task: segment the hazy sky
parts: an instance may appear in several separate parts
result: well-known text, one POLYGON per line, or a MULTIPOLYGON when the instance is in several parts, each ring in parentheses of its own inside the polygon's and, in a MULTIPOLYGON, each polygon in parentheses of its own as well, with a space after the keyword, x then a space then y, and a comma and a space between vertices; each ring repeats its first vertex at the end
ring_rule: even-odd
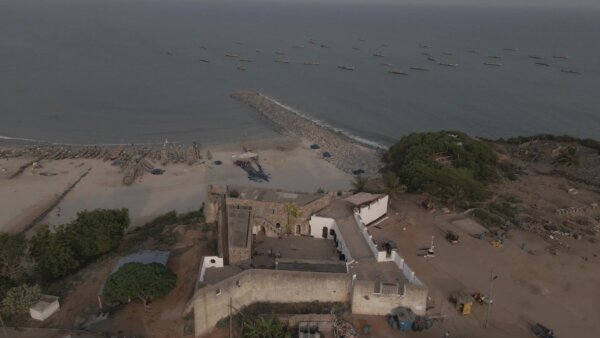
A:
POLYGON ((256 0, 259 1, 286 2, 323 3, 363 3, 367 4, 371 3, 400 4, 442 5, 459 5, 480 6, 517 7, 564 7, 568 8, 591 7, 600 8, 600 0, 256 0))

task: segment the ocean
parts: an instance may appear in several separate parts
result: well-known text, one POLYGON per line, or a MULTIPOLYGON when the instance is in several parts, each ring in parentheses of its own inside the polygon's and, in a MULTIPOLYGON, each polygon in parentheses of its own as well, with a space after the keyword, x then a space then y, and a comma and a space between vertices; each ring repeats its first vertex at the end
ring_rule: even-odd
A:
POLYGON ((250 108, 228 97, 231 92, 242 89, 257 90, 310 117, 363 139, 386 145, 411 132, 447 129, 461 130, 476 136, 493 138, 542 133, 568 134, 579 137, 600 138, 600 10, 586 9, 396 5, 310 4, 280 2, 161 0, 0 0, 0 139, 22 138, 64 143, 144 143, 181 142, 222 143, 275 135, 250 108), (390 69, 406 71, 408 76, 388 73, 390 69), (339 69, 339 65, 354 67, 353 71, 339 69), (409 67, 425 67, 430 71, 413 70, 409 67), (437 63, 459 64, 452 68, 437 63), (571 69, 581 74, 560 72, 571 69), (483 65, 495 62, 503 66, 483 65), (242 57, 253 62, 239 62, 242 57), (320 65, 303 65, 313 61, 320 65))

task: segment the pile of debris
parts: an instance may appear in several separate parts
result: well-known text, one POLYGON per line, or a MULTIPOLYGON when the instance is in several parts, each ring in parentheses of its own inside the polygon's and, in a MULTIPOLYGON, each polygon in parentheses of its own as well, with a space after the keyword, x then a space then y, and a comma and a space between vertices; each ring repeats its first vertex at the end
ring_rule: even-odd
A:
POLYGON ((333 326, 334 338, 358 338, 358 333, 352 324, 346 321, 339 319, 335 316, 333 316, 333 326))

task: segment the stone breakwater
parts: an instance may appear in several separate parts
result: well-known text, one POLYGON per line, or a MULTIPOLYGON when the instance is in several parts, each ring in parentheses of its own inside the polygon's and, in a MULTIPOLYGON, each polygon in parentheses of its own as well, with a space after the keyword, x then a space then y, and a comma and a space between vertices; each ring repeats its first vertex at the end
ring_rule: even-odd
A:
POLYGON ((278 132, 292 135, 302 138, 312 144, 316 144, 321 148, 317 150, 322 158, 345 172, 354 173, 358 170, 363 170, 365 176, 372 177, 376 176, 381 166, 381 156, 384 149, 372 144, 355 139, 341 132, 315 122, 272 99, 260 93, 251 91, 238 91, 231 94, 232 98, 239 100, 257 111, 272 124, 278 132), (327 152, 331 157, 322 156, 327 152))

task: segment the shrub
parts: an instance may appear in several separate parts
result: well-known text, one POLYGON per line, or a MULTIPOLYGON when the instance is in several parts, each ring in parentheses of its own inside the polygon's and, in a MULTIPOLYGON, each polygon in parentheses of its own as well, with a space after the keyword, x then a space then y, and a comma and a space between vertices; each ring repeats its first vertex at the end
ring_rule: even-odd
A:
POLYGON ((28 311, 28 309, 40 299, 41 295, 41 289, 39 285, 29 286, 24 284, 19 286, 9 289, 3 301, 3 305, 2 309, 4 313, 11 315, 22 313, 28 311))

